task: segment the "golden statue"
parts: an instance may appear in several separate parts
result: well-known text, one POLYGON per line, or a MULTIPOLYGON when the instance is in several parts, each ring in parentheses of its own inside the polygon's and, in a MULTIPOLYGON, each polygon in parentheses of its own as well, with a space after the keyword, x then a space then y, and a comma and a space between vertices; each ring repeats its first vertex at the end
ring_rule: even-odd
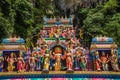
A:
POLYGON ((61 61, 60 63, 61 58, 60 60, 60 55, 58 54, 56 54, 56 60, 55 67, 55 71, 60 71, 61 67, 61 61))
POLYGON ((49 70, 49 55, 46 55, 44 62, 44 65, 43 70, 49 70))

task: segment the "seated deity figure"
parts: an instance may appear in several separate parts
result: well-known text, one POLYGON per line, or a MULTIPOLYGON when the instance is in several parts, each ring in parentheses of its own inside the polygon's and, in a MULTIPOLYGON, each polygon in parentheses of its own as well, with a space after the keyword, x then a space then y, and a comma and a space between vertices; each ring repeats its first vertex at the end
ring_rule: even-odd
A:
POLYGON ((108 64, 109 60, 108 59, 108 54, 106 57, 105 52, 102 52, 102 55, 100 59, 102 66, 103 71, 108 71, 108 64))
POLYGON ((112 67, 114 71, 119 71, 118 64, 118 58, 116 53, 114 53, 113 49, 111 52, 111 55, 110 59, 112 67))

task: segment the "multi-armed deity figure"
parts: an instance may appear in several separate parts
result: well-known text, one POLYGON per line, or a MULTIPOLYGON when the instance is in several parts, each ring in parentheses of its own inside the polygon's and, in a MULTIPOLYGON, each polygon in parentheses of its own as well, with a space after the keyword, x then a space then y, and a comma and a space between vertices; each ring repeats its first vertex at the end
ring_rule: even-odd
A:
POLYGON ((66 53, 65 49, 61 46, 59 39, 56 39, 56 43, 52 46, 52 48, 50 52, 50 67, 52 70, 53 66, 55 70, 58 71, 62 69, 66 69, 66 53))
POLYGON ((102 52, 102 56, 101 56, 100 60, 102 64, 102 67, 103 71, 108 71, 108 64, 109 60, 108 59, 108 55, 106 56, 105 52, 102 52))

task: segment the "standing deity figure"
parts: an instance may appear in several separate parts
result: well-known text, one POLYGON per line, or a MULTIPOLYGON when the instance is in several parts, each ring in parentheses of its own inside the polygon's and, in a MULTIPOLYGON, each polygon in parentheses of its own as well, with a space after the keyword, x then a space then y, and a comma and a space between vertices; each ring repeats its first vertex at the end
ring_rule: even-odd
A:
POLYGON ((4 71, 3 70, 3 59, 0 55, 0 72, 4 71))
POLYGON ((112 49, 111 54, 111 58, 110 59, 112 67, 114 71, 119 71, 118 64, 118 60, 117 53, 116 55, 112 49))
POLYGON ((37 60, 36 70, 41 70, 42 69, 43 57, 40 52, 37 54, 36 60, 37 60))
POLYGON ((11 53, 9 58, 8 56, 7 62, 8 60, 8 72, 12 72, 15 67, 14 64, 15 60, 14 55, 14 53, 11 53))
POLYGON ((70 49, 67 54, 66 65, 67 63, 67 70, 74 70, 72 69, 73 65, 73 62, 72 55, 70 51, 70 49))
POLYGON ((30 67, 30 71, 34 71, 36 66, 35 65, 35 58, 32 53, 31 56, 29 60, 30 67))
POLYGON ((55 55, 56 59, 55 66, 55 71, 60 71, 61 69, 61 62, 60 58, 61 54, 57 54, 55 55))
POLYGON ((55 57, 54 52, 50 51, 50 70, 53 70, 54 65, 55 61, 55 57))
POLYGON ((80 59, 80 66, 82 70, 82 71, 86 71, 86 62, 87 62, 86 58, 84 54, 81 54, 80 59))
POLYGON ((100 63, 99 53, 100 52, 96 51, 95 56, 95 60, 96 70, 99 71, 101 70, 100 63))
POLYGON ((49 54, 46 54, 45 56, 43 69, 44 71, 48 71, 49 69, 49 54))
POLYGON ((17 62, 17 66, 18 72, 20 72, 24 71, 24 66, 25 68, 24 64, 25 65, 22 55, 23 54, 19 54, 19 56, 17 62))
POLYGON ((80 56, 82 53, 79 48, 78 49, 75 53, 74 58, 75 70, 78 70, 79 68, 79 61, 80 63, 79 59, 80 61, 80 56))
POLYGON ((108 71, 108 65, 109 59, 108 61, 108 56, 109 55, 105 56, 105 52, 102 52, 102 55, 100 60, 102 64, 102 67, 103 71, 108 71))
POLYGON ((75 70, 78 70, 79 68, 79 55, 77 51, 74 56, 74 58, 75 70))

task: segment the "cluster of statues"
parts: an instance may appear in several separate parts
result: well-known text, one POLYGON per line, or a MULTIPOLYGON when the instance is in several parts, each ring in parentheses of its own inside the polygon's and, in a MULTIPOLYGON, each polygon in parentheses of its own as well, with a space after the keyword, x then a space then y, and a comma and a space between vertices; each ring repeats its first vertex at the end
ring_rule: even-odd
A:
POLYGON ((0 62, 1 66, 0 67, 1 71, 5 72, 8 71, 8 72, 15 71, 21 72, 24 71, 40 71, 53 70, 57 71, 66 70, 73 71, 75 68, 75 70, 79 70, 81 68, 82 70, 86 70, 86 61, 85 57, 81 52, 79 48, 75 54, 74 56, 69 49, 68 51, 67 51, 63 49, 59 46, 57 47, 55 47, 54 50, 49 51, 47 52, 48 49, 45 50, 41 52, 31 53, 29 57, 23 57, 23 55, 21 52, 17 58, 15 55, 15 53, 10 53, 10 56, 8 56, 4 55, 4 59, 1 58, 0 62), (44 51, 45 53, 43 56, 44 51), (63 54, 61 53, 62 51, 63 53, 63 54))
POLYGON ((111 54, 107 54, 104 52, 101 53, 101 57, 98 51, 96 51, 95 56, 95 62, 94 63, 96 67, 95 66, 96 70, 100 71, 101 70, 105 71, 109 71, 111 66, 112 70, 117 71, 119 71, 118 60, 118 55, 112 50, 111 49, 111 54))
MULTIPOLYGON (((94 53, 90 53, 88 48, 85 48, 80 42, 80 38, 76 38, 75 36, 76 30, 73 28, 55 27, 54 27, 49 30, 44 30, 44 29, 40 31, 40 37, 36 44, 37 44, 37 47, 41 49, 40 50, 39 52, 38 50, 30 52, 30 54, 19 52, 19 54, 13 53, 13 52, 8 55, 1 55, 0 60, 0 72, 9 72, 16 71, 20 72, 29 71, 65 71, 63 70, 71 71, 75 71, 73 70, 79 71, 94 70, 101 71, 101 70, 105 71, 109 71, 109 69, 111 65, 111 69, 115 71, 119 71, 118 60, 118 56, 113 49, 110 53, 107 53, 103 51, 95 51, 94 53), (55 38, 56 40, 57 41, 47 42, 45 40, 45 38, 55 38), (65 41, 60 41, 59 39, 61 38, 65 38, 65 41)), ((29 52, 30 48, 28 51, 29 52)))
POLYGON ((67 51, 64 49, 59 45, 58 45, 54 47, 54 49, 50 50, 50 51, 46 48, 40 52, 35 52, 30 54, 30 56, 25 57, 24 58, 23 53, 20 53, 18 57, 15 56, 15 53, 10 53, 10 56, 6 56, 5 54, 3 59, 1 56, 0 61, 0 69, 1 73, 2 71, 4 72, 9 71, 7 72, 16 71, 20 72, 29 71, 60 71, 64 70, 71 71, 77 70, 82 71, 80 70, 84 71, 89 70, 87 66, 91 66, 94 65, 94 69, 92 70, 103 71, 109 71, 110 65, 113 71, 119 71, 118 61, 118 57, 114 52, 112 49, 111 54, 107 54, 104 52, 103 51, 100 55, 98 51, 96 51, 93 57, 92 65, 90 65, 89 59, 87 57, 85 51, 83 52, 81 47, 78 47, 74 54, 73 55, 70 49, 67 50, 67 51))

